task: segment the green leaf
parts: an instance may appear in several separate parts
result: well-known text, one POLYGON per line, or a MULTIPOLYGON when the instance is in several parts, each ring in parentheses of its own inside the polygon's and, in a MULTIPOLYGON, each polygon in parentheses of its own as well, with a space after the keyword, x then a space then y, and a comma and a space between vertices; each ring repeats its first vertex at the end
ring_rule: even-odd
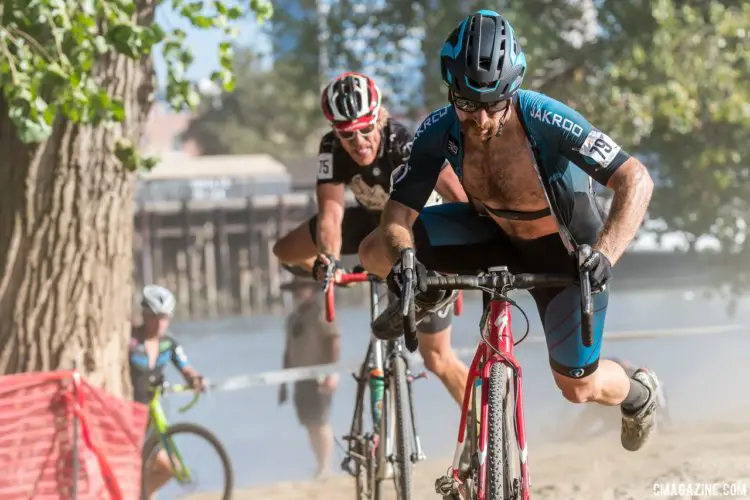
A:
POLYGON ((46 67, 46 71, 48 75, 57 79, 62 80, 67 80, 68 76, 67 72, 62 68, 58 62, 53 61, 46 67))
POLYGON ((113 99, 111 102, 111 111, 113 119, 117 122, 123 122, 125 118, 125 110, 124 105, 122 101, 118 99, 113 99))
POLYGON ((133 25, 119 24, 114 26, 107 32, 106 36, 107 40, 117 52, 127 55, 128 57, 135 58, 139 55, 140 43, 137 32, 138 28, 133 25))

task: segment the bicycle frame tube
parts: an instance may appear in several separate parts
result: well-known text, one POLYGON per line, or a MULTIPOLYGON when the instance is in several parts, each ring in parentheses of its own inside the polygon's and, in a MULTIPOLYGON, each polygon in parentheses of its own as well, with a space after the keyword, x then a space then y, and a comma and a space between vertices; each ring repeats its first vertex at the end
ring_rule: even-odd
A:
POLYGON ((154 393, 154 395, 149 403, 149 411, 151 419, 151 425, 159 437, 170 461, 175 478, 181 482, 191 480, 191 475, 189 469, 185 467, 182 457, 172 439, 166 435, 167 430, 169 426, 167 419, 160 401, 163 392, 161 387, 156 387, 154 393), (176 467, 176 463, 180 466, 176 467))
MULTIPOLYGON (((373 368, 380 370, 382 372, 384 366, 383 359, 383 355, 382 342, 373 335, 371 333, 371 342, 373 346, 371 355, 372 357, 371 361, 373 368)), ((369 285, 370 289, 370 299, 371 321, 372 322, 379 316, 379 306, 378 283, 370 279, 369 285)))
POLYGON ((481 379, 481 405, 480 432, 478 437, 479 479, 477 486, 478 500, 484 500, 485 491, 487 468, 486 459, 488 435, 488 426, 489 376, 493 365, 499 362, 505 365, 514 372, 514 395, 515 405, 514 420, 516 436, 520 451, 523 500, 529 499, 526 437, 523 410, 522 379, 521 368, 513 354, 514 340, 511 327, 511 305, 503 298, 496 298, 490 301, 489 310, 482 330, 490 345, 480 339, 478 347, 470 366, 464 396, 458 435, 458 442, 453 461, 452 477, 459 482, 459 463, 466 435, 466 421, 474 385, 477 378, 481 379), (500 353, 496 353, 493 347, 500 353))
MULTIPOLYGON (((385 472, 388 456, 386 447, 389 444, 387 439, 388 433, 387 424, 388 420, 386 414, 387 407, 386 400, 387 388, 384 380, 383 392, 380 401, 379 421, 375 421, 377 416, 376 415, 375 408, 371 408, 371 412, 376 442, 374 443, 376 456, 376 461, 378 474, 381 479, 385 472)), ((385 373, 385 366, 383 352, 383 342, 377 338, 371 333, 370 369, 368 376, 373 377, 373 371, 375 371, 384 377, 385 373)), ((371 323, 379 316, 379 304, 378 283, 371 279, 369 283, 370 289, 370 299, 371 323)), ((372 387, 368 383, 368 390, 372 387)))
POLYGON ((149 403, 149 411, 151 419, 151 424, 149 425, 156 430, 160 436, 166 433, 168 426, 167 419, 162 406, 160 402, 162 394, 162 389, 160 387, 155 388, 153 396, 149 403))

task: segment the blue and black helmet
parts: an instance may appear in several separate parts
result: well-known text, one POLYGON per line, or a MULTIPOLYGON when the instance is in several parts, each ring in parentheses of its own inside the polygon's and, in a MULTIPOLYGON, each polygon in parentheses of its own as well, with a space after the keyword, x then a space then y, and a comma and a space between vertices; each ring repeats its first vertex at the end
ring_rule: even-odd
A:
POLYGON ((514 31, 509 22, 496 12, 487 10, 480 10, 464 19, 447 39, 441 51, 440 57, 442 78, 455 95, 465 99, 481 102, 492 102, 509 98, 520 88, 526 69, 526 60, 514 31))

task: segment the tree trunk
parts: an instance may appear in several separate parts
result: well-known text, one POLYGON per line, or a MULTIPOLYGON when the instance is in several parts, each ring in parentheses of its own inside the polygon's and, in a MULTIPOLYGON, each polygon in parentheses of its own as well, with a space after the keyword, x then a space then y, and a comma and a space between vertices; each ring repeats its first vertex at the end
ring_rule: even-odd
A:
MULTIPOLYGON (((150 58, 135 61, 113 54, 99 61, 96 71, 109 95, 123 100, 126 111, 125 122, 110 128, 73 125, 66 120, 58 119, 51 137, 40 145, 25 145, 19 142, 13 125, 7 117, 7 103, 0 97, 0 270, 0 374, 71 369, 75 364, 91 382, 118 396, 129 396, 131 391, 128 373, 127 346, 131 305, 133 301, 132 274, 133 198, 134 175, 126 171, 113 155, 117 138, 122 137, 139 144, 153 92, 153 71, 150 58)), ((154 0, 142 0, 138 5, 140 25, 153 22, 154 0)))

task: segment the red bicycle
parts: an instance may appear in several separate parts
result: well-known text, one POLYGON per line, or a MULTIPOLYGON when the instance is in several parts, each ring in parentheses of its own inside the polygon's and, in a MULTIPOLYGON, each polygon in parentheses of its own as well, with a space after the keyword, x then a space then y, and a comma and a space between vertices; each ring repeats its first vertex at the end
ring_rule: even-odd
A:
MULTIPOLYGON (((528 332, 516 343, 511 328, 511 306, 516 304, 506 296, 512 290, 567 286, 575 281, 575 277, 563 274, 511 274, 505 266, 489 268, 484 274, 427 277, 427 289, 457 290, 479 289, 488 295, 489 301, 480 321, 481 340, 470 366, 463 402, 457 445, 451 469, 435 482, 436 492, 446 500, 528 500, 530 496, 529 488, 528 455, 524 422, 521 368, 513 353, 513 348, 525 338, 528 332), (469 447, 470 463, 463 463, 462 456, 466 443, 469 447)), ((401 253, 405 274, 403 305, 405 340, 407 346, 416 346, 414 295, 414 255, 412 250, 406 250, 401 253)), ((581 272, 579 276, 581 287, 583 343, 589 348, 593 343, 593 307, 588 272, 581 272)), ((579 263, 589 256, 592 248, 583 245, 578 252, 579 263)))

